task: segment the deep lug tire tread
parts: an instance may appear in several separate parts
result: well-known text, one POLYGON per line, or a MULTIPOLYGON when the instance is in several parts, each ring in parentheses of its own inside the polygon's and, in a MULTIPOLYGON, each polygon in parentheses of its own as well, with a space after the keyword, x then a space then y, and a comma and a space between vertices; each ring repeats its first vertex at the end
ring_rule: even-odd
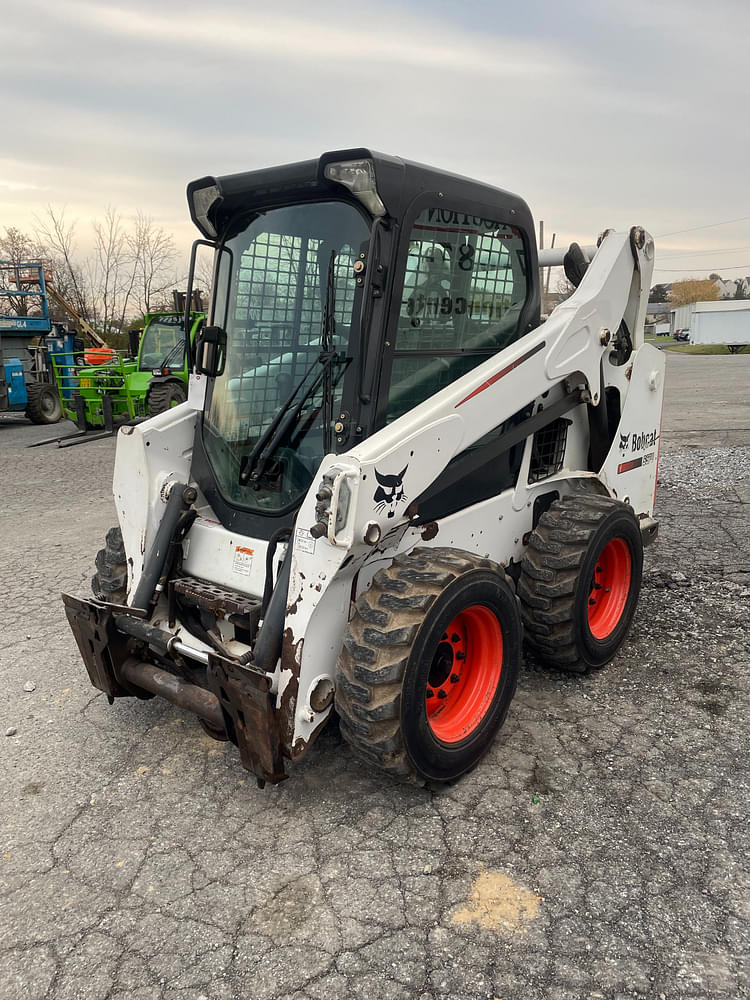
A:
POLYGON ((466 552, 444 548, 418 548, 407 554, 397 556, 389 567, 376 573, 370 588, 357 599, 354 613, 347 630, 337 667, 336 706, 342 735, 360 759, 399 780, 424 782, 408 755, 401 729, 401 696, 410 652, 426 614, 447 586, 463 574, 476 569, 487 569, 504 577, 504 570, 492 561, 466 552))
POLYGON ((96 572, 91 581, 92 591, 97 599, 111 603, 125 605, 127 601, 127 560, 120 528, 116 526, 108 530, 105 541, 105 547, 97 552, 95 562, 96 572))
MULTIPOLYGON (((517 591, 520 599, 527 646, 544 662, 565 671, 579 674, 601 667, 613 657, 626 635, 636 607, 641 582, 642 556, 639 528, 631 507, 606 495, 578 495, 557 499, 541 517, 531 536, 522 562, 517 591), (582 646, 576 608, 579 578, 593 541, 607 520, 619 515, 632 518, 635 563, 631 591, 633 595, 623 616, 626 620, 614 649, 603 649, 601 662, 595 662, 582 646)), ((581 582, 588 597, 588 581, 581 582)))
POLYGON ((165 383, 156 383, 151 386, 148 393, 148 408, 149 416, 154 416, 170 408, 173 401, 179 396, 179 402, 184 402, 187 398, 187 394, 184 387, 181 383, 171 382, 165 383))
POLYGON ((62 407, 57 389, 52 385, 42 382, 32 382, 26 384, 27 396, 27 403, 25 414, 34 424, 45 425, 58 422, 62 416, 62 407), (51 411, 46 410, 43 403, 45 396, 50 400, 54 397, 54 405, 51 411))

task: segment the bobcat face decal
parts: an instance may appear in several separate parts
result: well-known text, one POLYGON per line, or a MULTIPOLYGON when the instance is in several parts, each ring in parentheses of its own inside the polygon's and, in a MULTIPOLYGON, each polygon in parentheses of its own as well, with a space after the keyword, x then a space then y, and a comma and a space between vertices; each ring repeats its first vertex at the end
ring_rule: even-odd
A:
POLYGON ((629 434, 623 434, 620 432, 619 450, 623 453, 628 450, 629 438, 629 434))
POLYGON ((407 500, 403 487, 403 479, 408 468, 408 464, 398 475, 387 475, 381 474, 375 469, 375 476, 379 485, 374 494, 375 509, 379 514, 388 509, 387 518, 394 518, 398 503, 407 500))

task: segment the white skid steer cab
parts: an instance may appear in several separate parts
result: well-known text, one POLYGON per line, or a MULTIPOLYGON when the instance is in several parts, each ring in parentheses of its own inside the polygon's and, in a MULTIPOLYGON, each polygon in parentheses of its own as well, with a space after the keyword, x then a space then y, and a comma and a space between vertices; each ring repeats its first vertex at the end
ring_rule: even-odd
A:
POLYGON ((517 684, 523 641, 537 657, 562 670, 600 669, 622 645, 638 604, 644 545, 657 535, 653 516, 665 358, 642 340, 655 245, 643 228, 605 232, 595 246, 537 253, 531 212, 520 197, 473 180, 363 149, 328 152, 316 160, 193 182, 188 187, 189 211, 215 259, 211 314, 194 347, 186 343, 193 370, 187 402, 119 433, 113 488, 119 521, 96 558, 93 601, 64 595, 67 614, 93 685, 113 699, 161 697, 196 714, 209 735, 237 744, 242 762, 262 782, 283 780, 286 762, 300 759, 335 712, 351 749, 371 766, 402 780, 451 781, 478 763, 502 725, 517 684), (539 268, 562 263, 577 290, 541 323, 539 268))

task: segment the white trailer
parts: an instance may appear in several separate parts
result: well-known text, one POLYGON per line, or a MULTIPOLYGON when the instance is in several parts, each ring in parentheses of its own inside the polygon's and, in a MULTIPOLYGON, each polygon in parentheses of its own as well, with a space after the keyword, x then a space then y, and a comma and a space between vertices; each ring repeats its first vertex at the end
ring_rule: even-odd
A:
POLYGON ((671 330, 690 329, 690 343, 697 345, 726 345, 732 353, 741 347, 750 344, 750 300, 721 300, 694 303, 671 310, 671 330))

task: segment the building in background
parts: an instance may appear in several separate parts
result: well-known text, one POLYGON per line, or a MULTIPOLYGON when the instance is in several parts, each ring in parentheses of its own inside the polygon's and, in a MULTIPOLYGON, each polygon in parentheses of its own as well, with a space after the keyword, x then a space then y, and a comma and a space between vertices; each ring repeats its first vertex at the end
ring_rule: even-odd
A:
POLYGON ((750 299, 724 300, 697 302, 670 309, 670 332, 673 337, 678 331, 689 330, 689 340, 691 344, 711 344, 726 345, 733 354, 734 349, 750 344, 750 299))

